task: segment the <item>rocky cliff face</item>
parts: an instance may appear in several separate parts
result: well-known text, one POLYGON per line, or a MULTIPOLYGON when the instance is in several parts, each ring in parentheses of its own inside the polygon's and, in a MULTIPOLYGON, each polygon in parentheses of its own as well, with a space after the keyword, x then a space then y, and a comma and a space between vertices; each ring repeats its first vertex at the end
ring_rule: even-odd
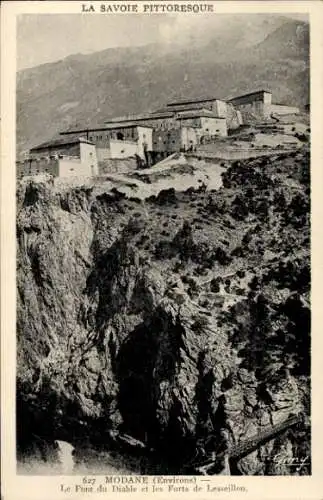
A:
POLYGON ((45 182, 25 181, 19 186, 17 197, 17 314, 18 364, 17 373, 18 455, 44 454, 42 442, 50 446, 54 439, 64 439, 76 446, 81 442, 100 449, 109 449, 114 431, 127 434, 141 441, 158 459, 159 471, 182 473, 189 462, 200 455, 204 457, 221 445, 224 433, 229 447, 241 443, 291 415, 302 415, 302 422, 238 461, 238 472, 244 474, 309 474, 309 465, 299 469, 290 465, 295 458, 303 459, 310 455, 309 433, 310 321, 309 290, 309 171, 307 152, 285 157, 234 164, 224 175, 224 187, 218 192, 188 190, 184 193, 169 192, 142 202, 111 192, 97 194, 95 187, 60 190, 45 182))

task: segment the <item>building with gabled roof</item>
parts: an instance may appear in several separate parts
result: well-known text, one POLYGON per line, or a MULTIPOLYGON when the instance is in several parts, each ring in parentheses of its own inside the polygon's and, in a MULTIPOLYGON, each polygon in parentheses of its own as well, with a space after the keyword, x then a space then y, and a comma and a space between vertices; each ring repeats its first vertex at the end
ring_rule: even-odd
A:
POLYGON ((40 144, 30 149, 30 153, 35 155, 44 154, 58 154, 56 155, 65 154, 70 154, 70 155, 74 152, 78 155, 80 148, 80 143, 89 144, 93 145, 93 143, 87 139, 83 137, 72 137, 74 138, 66 137, 58 137, 40 144))
POLYGON ((67 136, 53 139, 40 144, 31 148, 29 156, 25 161, 17 163, 17 174, 19 178, 28 175, 35 175, 45 173, 52 175, 54 177, 66 178, 73 177, 90 177, 98 175, 98 164, 95 144, 83 137, 71 137, 67 136))
POLYGON ((227 113, 227 108, 226 103, 224 100, 213 97, 196 97, 198 98, 184 99, 178 99, 167 103, 166 109, 171 110, 177 112, 188 110, 199 109, 207 109, 212 112, 219 117, 226 117, 227 113))
POLYGON ((234 105, 235 108, 239 109, 243 116, 245 122, 248 122, 249 118, 260 118, 269 119, 274 114, 278 115, 293 114, 299 114, 299 109, 298 107, 275 103, 272 102, 272 91, 262 89, 252 92, 251 92, 228 99, 228 102, 234 105))
POLYGON ((96 147, 97 155, 99 162, 107 160, 134 157, 138 156, 144 161, 146 161, 146 152, 152 150, 152 126, 143 122, 125 121, 108 122, 101 126, 89 127, 81 129, 71 129, 60 133, 63 135, 78 135, 84 137, 94 143, 96 147))

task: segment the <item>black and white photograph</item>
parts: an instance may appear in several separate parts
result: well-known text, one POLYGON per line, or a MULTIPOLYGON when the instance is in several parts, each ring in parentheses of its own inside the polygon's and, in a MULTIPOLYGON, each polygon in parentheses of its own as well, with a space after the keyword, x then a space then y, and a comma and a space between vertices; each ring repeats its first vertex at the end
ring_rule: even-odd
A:
MULTIPOLYGON (((30 13, 17 16, 16 37, 16 399, 16 472, 20 476, 110 475, 116 493, 132 487, 112 477, 152 475, 172 479, 175 488, 185 488, 193 476, 311 476, 311 215, 310 20, 306 12, 211 13, 198 2, 186 2, 197 7, 194 12, 180 10, 184 3, 159 2, 154 11, 135 13, 87 12, 54 14, 30 13)), ((105 5, 92 1, 98 11, 105 5)))

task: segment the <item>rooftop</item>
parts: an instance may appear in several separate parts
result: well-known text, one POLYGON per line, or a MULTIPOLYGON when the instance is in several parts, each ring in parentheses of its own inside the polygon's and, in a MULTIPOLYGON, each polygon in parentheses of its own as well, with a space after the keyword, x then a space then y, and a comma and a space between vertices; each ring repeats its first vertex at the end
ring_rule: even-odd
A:
MULTIPOLYGON (((61 135, 84 133, 98 132, 102 131, 120 129, 127 128, 131 128, 139 126, 142 126, 135 122, 128 122, 124 121, 126 122, 121 122, 105 123, 104 125, 100 126, 97 125, 93 126, 88 126, 87 128, 79 129, 68 129, 70 130, 60 132, 61 135)), ((153 128, 148 125, 141 125, 144 126, 147 128, 153 128)))
POLYGON ((157 110, 151 113, 150 112, 149 119, 165 118, 169 118, 174 116, 174 112, 173 110, 169 110, 164 108, 164 109, 157 110))
POLYGON ((30 149, 30 151, 34 151, 51 148, 56 148, 54 147, 61 146, 72 145, 80 143, 85 143, 89 144, 94 145, 93 142, 90 141, 82 137, 72 138, 66 138, 62 137, 62 138, 53 139, 49 141, 45 142, 30 149))
POLYGON ((143 113, 124 116, 112 118, 108 120, 105 121, 105 124, 121 123, 128 122, 132 122, 142 121, 160 118, 166 118, 174 115, 173 114, 170 110, 160 111, 161 110, 150 113, 143 113))
POLYGON ((271 94, 273 93, 269 90, 264 89, 260 89, 258 90, 244 94, 239 95, 228 99, 225 99, 230 102, 231 101, 244 97, 246 97, 259 94, 260 93, 267 93, 271 94))
POLYGON ((227 119, 223 117, 220 117, 210 110, 201 109, 199 110, 191 110, 183 111, 178 113, 178 118, 176 119, 182 119, 200 117, 208 117, 212 118, 223 119, 227 119))
POLYGON ((172 101, 168 103, 167 102, 167 107, 175 106, 177 105, 184 104, 197 103, 202 102, 219 100, 223 100, 224 99, 219 99, 213 96, 214 97, 207 96, 201 97, 199 97, 187 99, 177 99, 176 101, 172 101))
POLYGON ((127 121, 123 122, 116 122, 110 123, 106 122, 105 129, 106 130, 112 130, 120 128, 131 128, 140 126, 144 126, 147 128, 152 128, 152 127, 144 125, 139 125, 137 122, 133 121, 125 122, 127 121))
POLYGON ((276 105, 281 106, 286 106, 292 108, 298 108, 298 106, 289 104, 286 102, 275 102, 271 104, 274 106, 276 105))

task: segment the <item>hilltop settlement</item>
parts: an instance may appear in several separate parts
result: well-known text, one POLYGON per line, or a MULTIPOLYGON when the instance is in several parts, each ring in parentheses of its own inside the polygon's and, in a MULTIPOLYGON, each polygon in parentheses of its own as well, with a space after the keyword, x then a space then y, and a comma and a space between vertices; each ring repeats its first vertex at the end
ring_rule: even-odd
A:
POLYGON ((225 100, 212 97, 201 97, 193 99, 184 99, 168 102, 165 107, 149 112, 112 118, 102 124, 65 130, 51 140, 32 147, 24 159, 17 161, 17 178, 41 174, 49 174, 55 178, 68 179, 78 177, 98 177, 113 173, 125 173, 133 170, 151 167, 173 154, 181 152, 202 158, 222 159, 226 160, 245 159, 298 148, 309 138, 308 109, 301 110, 296 106, 289 106, 272 102, 272 93, 268 90, 259 90, 225 100))

